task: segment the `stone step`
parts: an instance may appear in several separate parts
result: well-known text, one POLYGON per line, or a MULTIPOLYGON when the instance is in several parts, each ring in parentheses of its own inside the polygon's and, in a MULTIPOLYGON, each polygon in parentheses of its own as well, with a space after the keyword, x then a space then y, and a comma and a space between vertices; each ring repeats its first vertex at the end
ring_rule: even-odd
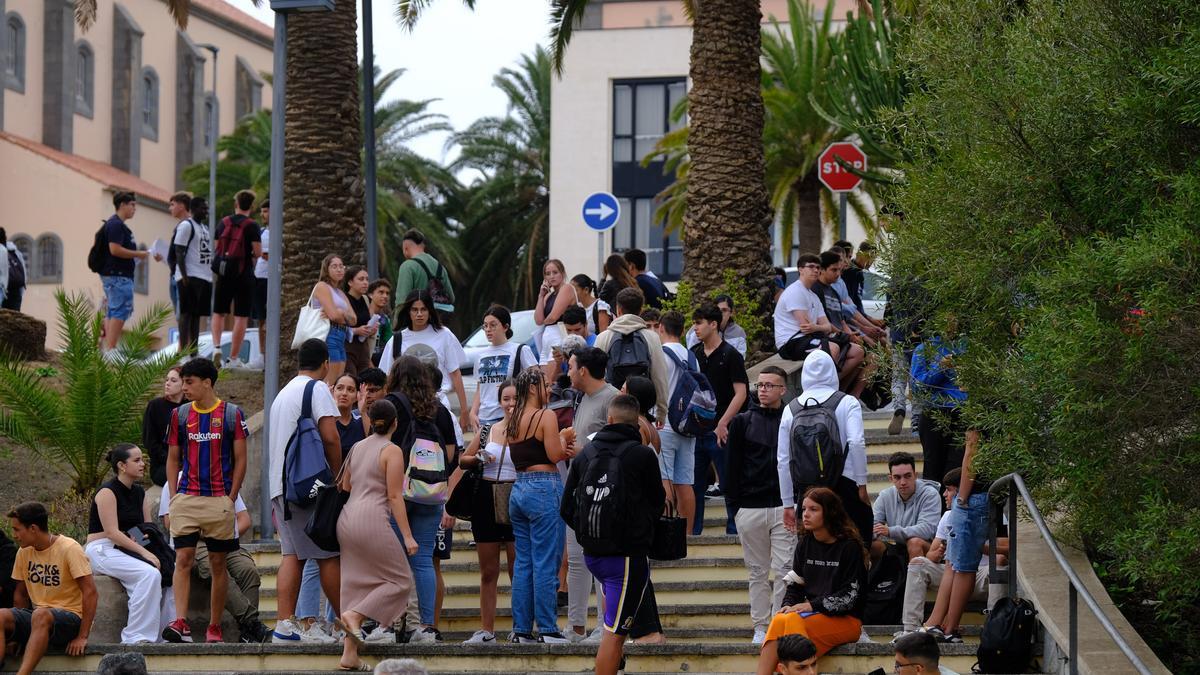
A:
MULTIPOLYGON (((686 628, 673 630, 669 634, 669 643, 749 643, 754 632, 748 628, 686 628)), ((886 644, 892 640, 895 633, 903 628, 898 625, 882 625, 880 626, 866 626, 867 632, 874 642, 886 644)), ((442 631, 446 645, 464 641, 472 636, 475 631, 442 631)), ((964 641, 969 644, 978 644, 981 626, 963 626, 964 641)), ((500 635, 499 639, 504 639, 505 635, 500 635)))

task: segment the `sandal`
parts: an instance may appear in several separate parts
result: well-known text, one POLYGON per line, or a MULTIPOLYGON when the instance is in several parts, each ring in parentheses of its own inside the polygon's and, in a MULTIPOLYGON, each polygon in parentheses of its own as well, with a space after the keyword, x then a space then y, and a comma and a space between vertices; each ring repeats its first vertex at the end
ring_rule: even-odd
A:
MULTIPOLYGON (((366 636, 362 629, 352 630, 340 617, 334 619, 334 625, 336 629, 343 631, 345 635, 356 643, 360 648, 366 644, 366 636)), ((361 670, 361 668, 342 668, 345 670, 361 670)), ((368 666, 367 670, 371 670, 368 666)))
POLYGON ((360 672, 370 672, 374 669, 372 667, 360 661, 356 666, 347 666, 339 665, 338 669, 339 671, 360 672))

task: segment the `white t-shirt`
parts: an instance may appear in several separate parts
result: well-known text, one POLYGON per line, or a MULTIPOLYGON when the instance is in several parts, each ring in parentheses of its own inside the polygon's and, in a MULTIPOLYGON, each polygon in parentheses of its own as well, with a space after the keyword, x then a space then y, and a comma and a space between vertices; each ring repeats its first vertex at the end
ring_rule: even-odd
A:
MULTIPOLYGON (((443 405, 450 409, 448 394, 452 390, 451 373, 458 371, 466 360, 466 355, 457 337, 448 328, 436 329, 428 325, 424 330, 416 331, 405 329, 400 333, 402 354, 415 356, 425 361, 430 350, 436 354, 437 364, 442 376, 442 383, 439 392, 439 398, 443 405)), ((393 361, 392 355, 394 335, 384 347, 379 367, 389 374, 393 361)))
MULTIPOLYGON (((678 369, 675 363, 671 358, 667 357, 666 362, 668 376, 667 383, 667 391, 669 397, 673 393, 678 382, 679 374, 678 369)), ((679 342, 663 344, 663 349, 669 349, 685 366, 688 364, 690 351, 679 342)))
POLYGON ((817 295, 803 285, 801 281, 797 280, 788 286, 780 296, 774 311, 774 330, 775 344, 777 349, 783 346, 794 335, 800 330, 800 325, 792 312, 796 310, 802 310, 807 312, 810 323, 816 323, 818 319, 825 317, 823 305, 817 295))
POLYGON ((610 305, 602 300, 596 299, 593 304, 584 308, 585 312, 589 335, 597 335, 600 333, 595 321, 599 314, 604 313, 608 314, 611 322, 613 315, 610 305))
MULTIPOLYGON (((270 496, 274 498, 283 494, 283 461, 287 444, 295 430, 301 414, 305 385, 313 379, 306 375, 297 375, 279 391, 270 409, 270 429, 269 448, 270 472, 270 496)), ((339 417, 340 415, 328 386, 319 381, 313 389, 312 404, 312 413, 314 420, 318 421, 325 417, 339 417)))
MULTIPOLYGON (((212 244, 209 230, 206 224, 199 223, 189 218, 179 222, 172 245, 187 246, 184 263, 187 269, 189 277, 212 282, 213 278, 212 266, 212 244)), ((177 265, 175 273, 176 282, 182 279, 182 267, 177 265)))
POLYGON ((263 255, 256 259, 254 272, 254 276, 259 279, 267 279, 269 267, 266 256, 269 252, 269 238, 270 232, 267 227, 263 227, 260 232, 261 242, 261 251, 263 255))
POLYGON ((478 354, 474 367, 480 401, 478 417, 481 421, 498 419, 504 415, 499 403, 499 385, 514 375, 513 371, 516 364, 514 357, 520 348, 520 364, 522 368, 537 365, 538 361, 528 346, 510 341, 498 346, 491 346, 478 354))

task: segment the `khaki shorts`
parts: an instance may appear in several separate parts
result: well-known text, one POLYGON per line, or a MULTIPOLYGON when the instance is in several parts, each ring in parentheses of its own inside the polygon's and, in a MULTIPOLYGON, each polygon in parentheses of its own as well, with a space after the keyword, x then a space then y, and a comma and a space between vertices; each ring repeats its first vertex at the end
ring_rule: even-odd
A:
POLYGON ((170 529, 176 548, 184 548, 195 547, 201 537, 213 552, 228 552, 239 548, 235 528, 235 518, 233 501, 227 496, 199 496, 183 494, 174 494, 169 503, 170 529))

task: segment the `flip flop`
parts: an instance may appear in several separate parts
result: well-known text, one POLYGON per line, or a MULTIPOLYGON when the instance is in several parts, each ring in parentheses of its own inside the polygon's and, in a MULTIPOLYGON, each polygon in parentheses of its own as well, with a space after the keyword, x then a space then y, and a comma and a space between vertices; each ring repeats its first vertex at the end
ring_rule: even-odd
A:
POLYGON ((344 632, 346 636, 355 642, 358 647, 363 647, 366 643, 366 637, 361 628, 357 630, 352 630, 339 618, 335 618, 334 623, 335 628, 344 632))
POLYGON ((350 667, 339 665, 338 671, 359 672, 370 672, 374 669, 372 667, 364 663, 360 662, 357 666, 350 667))

